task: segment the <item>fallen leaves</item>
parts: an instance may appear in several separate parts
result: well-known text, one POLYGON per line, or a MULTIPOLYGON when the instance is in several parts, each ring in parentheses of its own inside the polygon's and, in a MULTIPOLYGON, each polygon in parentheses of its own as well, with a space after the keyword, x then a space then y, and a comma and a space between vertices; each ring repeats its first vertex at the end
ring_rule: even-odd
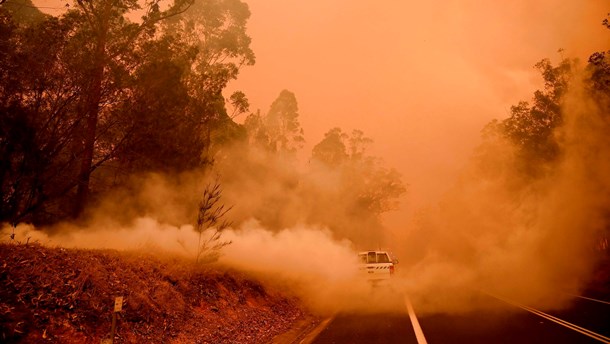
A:
POLYGON ((9 342, 38 343, 42 340, 47 342, 80 343, 98 342, 109 334, 115 296, 123 296, 123 310, 118 314, 116 343, 146 342, 151 343, 252 343, 269 342, 276 335, 287 329, 304 314, 295 300, 267 292, 261 284, 234 271, 230 272, 212 268, 202 268, 180 259, 155 257, 144 253, 123 253, 108 251, 54 249, 32 244, 24 245, 0 244, 0 282, 4 287, 0 292, 0 337, 9 342))

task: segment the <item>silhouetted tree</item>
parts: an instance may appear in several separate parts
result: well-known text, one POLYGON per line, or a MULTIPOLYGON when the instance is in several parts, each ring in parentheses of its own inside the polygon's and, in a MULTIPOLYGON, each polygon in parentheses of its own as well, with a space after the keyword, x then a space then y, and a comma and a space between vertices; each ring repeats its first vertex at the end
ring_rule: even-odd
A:
MULTIPOLYGON (((482 134, 488 146, 493 145, 499 140, 508 140, 516 150, 517 155, 513 161, 513 168, 522 172, 521 176, 525 179, 535 179, 547 174, 558 160, 561 154, 555 131, 563 122, 562 105, 575 67, 576 61, 567 59, 563 59, 557 66, 553 66, 548 59, 544 59, 535 65, 542 75, 544 82, 544 89, 535 91, 532 102, 522 101, 511 107, 509 117, 502 120, 493 120, 485 128, 482 134)), ((478 154, 497 154, 497 151, 488 147, 479 147, 478 154)), ((497 159, 491 156, 480 156, 478 160, 489 162, 497 159)))
POLYGON ((29 26, 17 25, 4 13, 1 20, 3 38, 0 44, 9 49, 0 54, 1 64, 6 67, 0 73, 0 108, 3 131, 0 138, 2 169, 0 173, 4 205, 0 220, 18 221, 28 213, 37 212, 40 220, 44 221, 48 213, 64 214, 70 210, 68 206, 56 204, 57 200, 76 186, 74 171, 77 167, 78 142, 77 138, 81 121, 79 106, 80 79, 72 64, 78 55, 68 41, 77 29, 78 21, 71 17, 61 20, 51 18, 29 26))
POLYGON ((41 21, 45 19, 46 15, 39 10, 30 0, 0 0, 0 5, 13 19, 16 22, 24 24, 33 24, 41 21))
POLYGON ((261 116, 260 112, 249 115, 245 122, 245 126, 251 141, 273 152, 277 152, 290 155, 303 147, 305 141, 304 134, 299 122, 298 106, 295 94, 287 90, 283 90, 272 104, 269 111, 265 116, 261 116))
MULTIPOLYGON (((320 162, 332 174, 338 176, 335 187, 337 198, 328 200, 334 204, 326 204, 321 206, 336 209, 337 214, 343 214, 347 219, 335 214, 332 218, 326 218, 327 223, 338 235, 349 237, 352 241, 363 242, 378 235, 377 231, 382 227, 379 219, 380 215, 396 208, 400 197, 406 192, 406 188, 401 179, 400 175, 396 170, 385 168, 379 159, 368 154, 367 150, 372 141, 359 130, 354 130, 351 135, 344 134, 340 128, 333 128, 325 134, 324 139, 313 148, 311 160, 313 170, 320 162), (345 228, 348 222, 350 228, 345 228)), ((317 211, 310 215, 309 221, 314 221, 317 211)))
MULTIPOLYGON (((3 192, 0 220, 16 221, 34 213, 49 219, 69 213, 77 215, 81 212, 91 191, 95 196, 106 188, 115 186, 131 174, 149 171, 176 172, 207 165, 214 141, 229 141, 244 134, 227 114, 222 91, 228 81, 236 77, 240 66, 255 63, 244 24, 249 16, 247 5, 237 0, 208 0, 197 3, 206 9, 191 8, 199 14, 187 16, 190 0, 179 0, 162 12, 157 1, 147 3, 142 21, 134 24, 125 15, 140 8, 137 1, 78 1, 76 8, 57 18, 50 17, 35 23, 15 23, 7 11, 0 7, 0 99, 3 128, 0 139, 0 175, 3 192), (201 30, 208 36, 193 33, 201 30), (25 133, 18 137, 13 132, 25 133), (96 178, 90 178, 96 170, 96 178)), ((231 101, 244 111, 246 96, 237 94, 231 101)))
MULTIPOLYGON (((105 89, 105 86, 116 86, 115 84, 106 82, 108 74, 127 67, 121 62, 125 62, 123 56, 131 52, 132 45, 137 39, 146 34, 151 35, 157 23, 165 19, 183 12, 192 4, 192 0, 176 0, 166 11, 161 11, 158 0, 146 3, 144 10, 144 15, 140 24, 130 23, 123 16, 130 11, 142 9, 137 1, 125 0, 101 0, 99 1, 77 1, 79 11, 72 14, 82 18, 82 28, 87 34, 88 40, 83 42, 83 50, 88 56, 89 64, 83 65, 82 71, 86 78, 86 82, 83 87, 82 104, 82 112, 84 119, 82 143, 83 148, 78 176, 78 183, 75 201, 74 214, 79 215, 85 207, 90 187, 89 183, 91 174, 98 165, 99 161, 94 161, 96 151, 96 140, 99 133, 98 126, 100 117, 105 118, 103 102, 105 96, 111 95, 113 90, 105 89)), ((103 157, 101 161, 107 158, 103 157)))
POLYGON ((322 141, 315 145, 312 150, 312 160, 318 161, 333 167, 337 167, 344 163, 349 158, 345 142, 348 138, 347 134, 343 133, 340 128, 333 128, 326 133, 322 141))

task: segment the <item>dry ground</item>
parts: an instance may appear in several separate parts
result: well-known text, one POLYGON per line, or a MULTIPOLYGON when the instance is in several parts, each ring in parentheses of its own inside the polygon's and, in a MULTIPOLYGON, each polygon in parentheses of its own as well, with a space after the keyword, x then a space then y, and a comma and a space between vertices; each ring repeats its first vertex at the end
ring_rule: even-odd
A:
POLYGON ((81 250, 45 247, 35 244, 0 244, 0 342, 15 343, 100 343, 101 338, 107 338, 110 331, 115 297, 124 296, 123 309, 118 315, 115 343, 268 343, 277 335, 287 331, 295 323, 307 317, 296 299, 284 295, 239 272, 216 266, 197 266, 192 262, 177 258, 162 258, 144 253, 129 253, 106 250, 81 250))

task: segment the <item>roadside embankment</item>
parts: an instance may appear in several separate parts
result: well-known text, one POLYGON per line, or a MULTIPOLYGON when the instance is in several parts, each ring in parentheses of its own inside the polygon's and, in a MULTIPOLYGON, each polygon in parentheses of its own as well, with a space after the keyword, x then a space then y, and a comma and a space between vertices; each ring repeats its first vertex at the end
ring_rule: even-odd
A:
POLYGON ((117 313, 115 343, 257 343, 270 342, 273 337, 286 331, 296 322, 307 316, 297 300, 259 282, 243 273, 213 265, 199 266, 182 258, 157 256, 144 252, 121 252, 110 250, 87 250, 50 248, 35 244, 0 244, 0 342, 17 343, 98 343, 110 334, 116 297, 123 297, 121 311, 117 313))

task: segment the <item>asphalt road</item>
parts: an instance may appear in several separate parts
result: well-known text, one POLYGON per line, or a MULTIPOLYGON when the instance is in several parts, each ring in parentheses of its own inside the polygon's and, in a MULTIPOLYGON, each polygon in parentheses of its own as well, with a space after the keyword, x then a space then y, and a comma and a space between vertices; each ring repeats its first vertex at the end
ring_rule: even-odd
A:
POLYGON ((399 293, 387 293, 387 305, 379 312, 347 311, 340 313, 327 322, 312 343, 319 344, 368 343, 412 343, 417 344, 458 343, 512 343, 610 343, 610 304, 609 300, 593 300, 575 296, 568 308, 560 311, 549 311, 545 312, 477 291, 475 296, 478 303, 484 305, 476 310, 446 313, 436 312, 417 313, 418 307, 423 306, 411 301, 404 295, 399 293))

